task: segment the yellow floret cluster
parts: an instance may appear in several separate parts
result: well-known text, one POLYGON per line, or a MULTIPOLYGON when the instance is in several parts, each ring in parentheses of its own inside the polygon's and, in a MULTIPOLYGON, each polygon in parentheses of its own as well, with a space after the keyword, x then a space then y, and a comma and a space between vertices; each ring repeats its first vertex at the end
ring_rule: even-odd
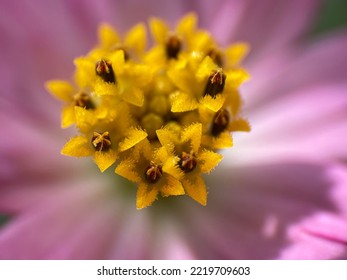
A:
POLYGON ((249 50, 245 43, 237 43, 221 49, 208 32, 197 28, 197 19, 195 14, 191 13, 182 18, 172 30, 162 19, 154 18, 149 19, 149 29, 153 39, 153 46, 147 48, 147 37, 145 24, 137 24, 123 38, 109 24, 102 24, 99 29, 99 44, 85 56, 75 59, 74 81, 53 80, 46 83, 46 87, 50 93, 63 102, 61 126, 65 128, 75 125, 79 133, 70 139, 62 149, 62 154, 75 157, 92 157, 102 173, 115 164, 116 173, 137 184, 137 208, 141 209, 150 205, 158 198, 159 194, 163 197, 186 194, 202 205, 207 205, 207 191, 202 175, 211 171, 223 157, 216 151, 233 146, 231 133, 237 131, 249 131, 250 127, 247 121, 240 116, 242 103, 239 92, 240 85, 249 78, 248 73, 239 64, 249 50))

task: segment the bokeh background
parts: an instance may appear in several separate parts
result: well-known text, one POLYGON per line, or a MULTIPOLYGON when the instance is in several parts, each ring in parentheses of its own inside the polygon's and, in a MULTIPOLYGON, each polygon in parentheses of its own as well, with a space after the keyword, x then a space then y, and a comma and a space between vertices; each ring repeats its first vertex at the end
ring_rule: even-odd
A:
POLYGON ((320 14, 316 25, 314 29, 313 27, 312 35, 317 35, 325 33, 335 29, 342 28, 347 25, 347 17, 345 13, 347 6, 347 2, 343 0, 325 0, 323 4, 323 8, 320 14))

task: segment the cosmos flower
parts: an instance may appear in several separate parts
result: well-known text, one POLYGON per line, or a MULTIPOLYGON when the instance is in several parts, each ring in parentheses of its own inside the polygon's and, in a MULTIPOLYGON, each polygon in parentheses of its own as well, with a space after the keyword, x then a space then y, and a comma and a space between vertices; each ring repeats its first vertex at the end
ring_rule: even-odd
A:
MULTIPOLYGON (((344 163, 347 151, 344 139, 346 134, 347 76, 346 34, 342 32, 314 41, 304 41, 303 36, 310 26, 319 6, 317 1, 206 1, 150 1, 43 1, 1 4, 1 28, 4 34, 1 47, 2 61, 1 69, 2 83, 0 115, 4 129, 0 143, 0 209, 2 224, 0 231, 0 259, 147 259, 327 259, 346 258, 347 227, 346 188, 347 173, 344 163), (73 134, 73 129, 61 130, 60 105, 44 89, 44 82, 58 78, 69 80, 74 70, 73 59, 86 54, 97 42, 97 28, 101 22, 107 22, 122 34, 153 17, 162 18, 174 28, 179 19, 192 10, 197 14, 200 26, 209 31, 223 48, 234 42, 247 42, 252 50, 243 64, 253 79, 240 87, 245 106, 243 113, 253 126, 250 133, 233 135, 234 147, 223 152, 223 161, 205 180, 208 187, 208 203, 205 207, 184 196, 162 198, 143 210, 135 208, 136 187, 101 164, 97 167, 87 160, 64 157, 60 155, 60 150, 73 134)), ((94 106, 82 95, 65 103, 66 117, 62 123, 65 128, 79 120, 71 111, 76 100, 85 104, 84 108, 94 106)), ((98 163, 97 153, 105 149, 113 135, 109 133, 85 130, 93 139, 96 148, 94 159, 98 163)), ((129 127, 131 133, 124 138, 136 134, 136 139, 143 137, 143 132, 129 127)), ((141 102, 140 85, 134 92, 136 105, 141 102)), ((108 159, 114 160, 118 155, 110 147, 108 159)), ((133 45, 135 53, 141 54, 143 46, 133 45)), ((135 154, 146 153, 146 147, 141 147, 135 154)), ((165 160, 172 151, 163 151, 165 160)), ((102 115, 110 113, 96 110, 96 114, 102 115)), ((129 144, 121 141, 125 147, 129 144)))
POLYGON ((197 16, 193 13, 188 13, 177 23, 175 33, 170 34, 168 25, 160 18, 151 18, 149 23, 151 32, 156 42, 153 47, 146 51, 146 32, 143 24, 138 24, 126 34, 124 40, 120 39, 116 30, 106 24, 101 25, 98 32, 99 44, 85 56, 75 59, 74 86, 66 80, 51 80, 46 83, 47 90, 63 104, 61 124, 63 128, 76 124, 79 134, 71 138, 62 149, 62 155, 80 157, 92 156, 102 173, 116 163, 115 173, 137 183, 136 207, 140 209, 150 206, 160 194, 164 197, 187 194, 202 205, 206 205, 207 197, 207 190, 201 175, 212 171, 223 157, 216 150, 232 146, 231 132, 240 131, 250 131, 250 125, 240 114, 242 104, 238 87, 250 77, 239 65, 249 48, 245 43, 231 45, 224 50, 219 49, 211 36, 205 31, 197 28, 197 16))

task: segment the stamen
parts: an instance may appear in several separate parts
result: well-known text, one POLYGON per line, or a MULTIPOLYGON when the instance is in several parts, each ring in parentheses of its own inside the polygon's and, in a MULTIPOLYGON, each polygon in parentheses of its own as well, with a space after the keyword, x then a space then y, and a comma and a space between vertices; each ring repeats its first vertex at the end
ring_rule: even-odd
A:
POLYGON ((177 36, 173 35, 169 37, 166 43, 166 54, 168 58, 178 59, 178 53, 180 52, 182 45, 180 40, 177 36))
POLYGON ((75 107, 76 106, 78 106, 87 109, 94 109, 95 107, 89 95, 83 92, 78 92, 80 93, 75 94, 73 98, 74 98, 75 107))
POLYGON ((112 67, 111 62, 102 59, 98 61, 97 60, 95 68, 96 74, 102 78, 105 82, 112 83, 116 83, 116 80, 114 72, 112 67))
POLYGON ((182 152, 182 155, 180 159, 179 165, 182 170, 187 173, 192 171, 196 168, 197 164, 197 159, 193 151, 189 152, 191 153, 182 152))
POLYGON ((230 120, 230 116, 228 111, 225 109, 220 109, 214 116, 212 124, 211 133, 212 135, 216 137, 217 136, 226 129, 229 124, 230 120))
POLYGON ((94 132, 93 134, 92 141, 91 141, 93 146, 96 151, 100 151, 105 152, 109 150, 111 146, 111 141, 108 130, 105 132, 101 134, 97 132, 94 132))
POLYGON ((161 178, 162 174, 162 167, 159 165, 157 165, 153 162, 151 162, 149 166, 147 168, 145 172, 145 176, 147 181, 150 183, 155 183, 161 178))
POLYGON ((210 49, 207 53, 208 57, 209 55, 210 57, 214 62, 214 63, 220 67, 224 67, 222 66, 224 65, 222 55, 220 51, 215 48, 210 49))
POLYGON ((203 96, 209 95, 214 98, 218 94, 222 92, 224 88, 225 84, 226 76, 223 72, 222 70, 215 70, 209 77, 204 91, 203 96))

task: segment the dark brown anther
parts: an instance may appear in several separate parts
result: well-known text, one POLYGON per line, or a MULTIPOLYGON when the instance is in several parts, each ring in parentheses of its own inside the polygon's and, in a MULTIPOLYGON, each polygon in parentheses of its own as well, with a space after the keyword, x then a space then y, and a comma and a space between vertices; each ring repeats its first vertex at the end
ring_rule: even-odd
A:
POLYGON ((220 109, 214 116, 212 124, 211 133, 211 134, 216 137, 217 136, 225 130, 228 126, 230 121, 230 117, 229 112, 225 109, 220 109))
POLYGON ((147 168, 145 172, 145 176, 148 182, 151 183, 155 183, 161 178, 162 174, 162 167, 159 165, 157 165, 153 162, 151 162, 149 166, 147 168))
POLYGON ((210 57, 213 61, 214 63, 220 67, 223 67, 223 60, 221 52, 214 48, 210 50, 209 50, 207 54, 207 56, 211 56, 210 57))
POLYGON ((99 151, 105 152, 109 150, 111 146, 111 141, 108 130, 105 132, 101 134, 97 132, 94 132, 93 134, 92 141, 91 141, 93 146, 95 150, 101 152, 99 151))
POLYGON ((105 82, 112 83, 116 83, 116 80, 114 72, 112 66, 110 62, 103 59, 102 59, 98 61, 97 60, 95 68, 96 74, 102 78, 105 82))
POLYGON ((78 106, 87 109, 94 109, 95 107, 89 95, 83 92, 78 92, 80 93, 75 94, 73 98, 74 98, 74 102, 75 106, 78 106))
POLYGON ((193 151, 189 152, 191 153, 182 152, 181 159, 180 157, 179 165, 182 170, 187 173, 192 171, 196 168, 197 164, 197 159, 193 151))
POLYGON ((178 55, 181 49, 182 45, 180 40, 177 36, 173 35, 169 37, 166 43, 166 54, 169 59, 171 58, 176 59, 178 58, 178 55))
POLYGON ((224 88, 225 84, 226 76, 223 72, 222 70, 215 70, 209 77, 207 82, 205 88, 203 95, 204 96, 208 95, 214 98, 216 97, 216 95, 222 92, 224 88))

